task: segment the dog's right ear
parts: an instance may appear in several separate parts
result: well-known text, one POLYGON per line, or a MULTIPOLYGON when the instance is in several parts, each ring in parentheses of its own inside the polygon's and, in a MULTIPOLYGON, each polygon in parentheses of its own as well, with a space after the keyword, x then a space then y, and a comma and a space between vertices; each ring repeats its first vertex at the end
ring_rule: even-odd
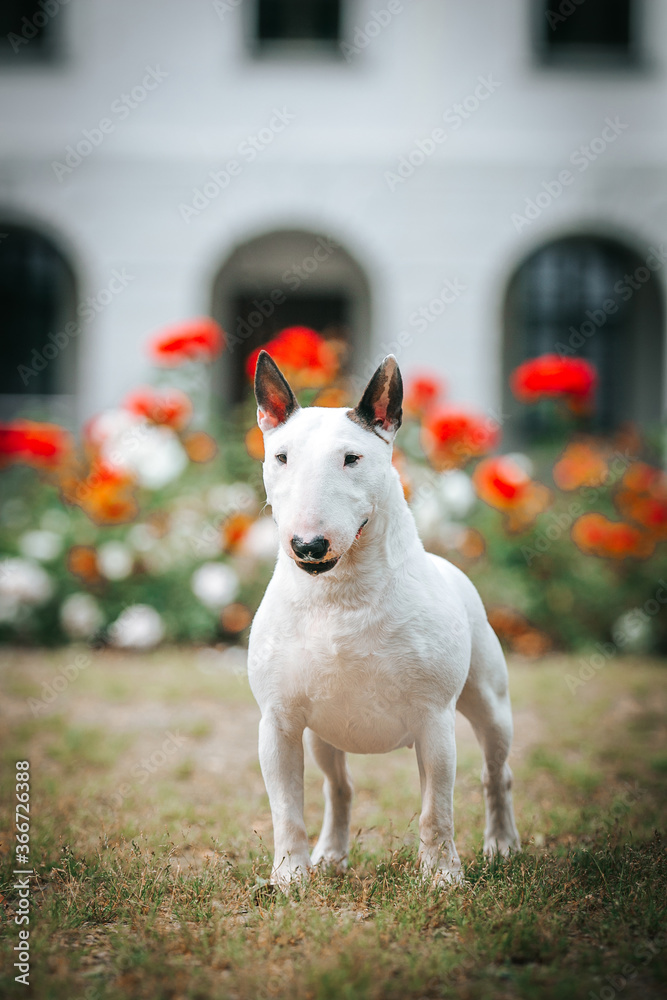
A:
POLYGON ((271 430, 284 422, 300 407, 290 386, 273 360, 267 352, 263 350, 259 354, 256 367, 254 384, 255 394, 258 405, 257 418, 260 429, 264 432, 271 430))

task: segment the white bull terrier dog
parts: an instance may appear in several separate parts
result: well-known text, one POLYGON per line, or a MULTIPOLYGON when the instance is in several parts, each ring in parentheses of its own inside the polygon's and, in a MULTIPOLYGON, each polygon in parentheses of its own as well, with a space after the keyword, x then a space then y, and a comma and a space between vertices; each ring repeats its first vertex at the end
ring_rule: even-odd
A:
POLYGON ((415 744, 422 791, 419 858, 423 875, 439 884, 461 880, 461 865, 454 842, 453 793, 456 766, 455 711, 457 707, 471 722, 484 754, 482 777, 486 804, 485 853, 505 855, 520 848, 511 798, 512 775, 507 760, 513 733, 506 661, 476 589, 463 572, 442 558, 425 552, 391 460, 393 440, 402 418, 402 380, 395 357, 389 355, 376 370, 356 408, 300 407, 288 383, 266 351, 258 359, 255 381, 259 425, 265 442, 264 480, 281 544, 275 570, 251 628, 248 665, 251 688, 260 707, 259 756, 272 811, 275 851, 271 881, 284 888, 320 863, 342 871, 347 865, 352 789, 345 753, 382 753, 415 744), (324 776, 325 811, 321 833, 311 857, 304 819, 304 737, 324 776))

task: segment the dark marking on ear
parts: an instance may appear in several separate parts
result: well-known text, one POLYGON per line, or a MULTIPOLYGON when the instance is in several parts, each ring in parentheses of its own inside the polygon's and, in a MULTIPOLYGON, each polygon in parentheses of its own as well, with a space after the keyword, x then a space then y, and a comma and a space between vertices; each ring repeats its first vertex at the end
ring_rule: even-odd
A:
POLYGON ((382 362, 370 380, 357 407, 349 411, 347 417, 365 429, 371 431, 389 444, 384 434, 394 434, 402 424, 402 406, 403 390, 401 374, 395 357, 389 354, 382 362))
POLYGON ((256 399, 258 404, 258 424, 263 431, 270 430, 283 423, 298 409, 299 405, 291 388, 276 364, 266 351, 261 351, 258 358, 255 374, 254 386, 256 399))

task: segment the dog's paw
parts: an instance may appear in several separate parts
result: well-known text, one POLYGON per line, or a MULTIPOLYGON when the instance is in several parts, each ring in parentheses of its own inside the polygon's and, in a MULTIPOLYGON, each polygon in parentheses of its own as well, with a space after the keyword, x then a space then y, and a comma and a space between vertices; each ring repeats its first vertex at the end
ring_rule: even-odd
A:
POLYGON ((275 865, 272 871, 270 882, 279 889, 288 894, 292 889, 301 887, 309 881, 313 870, 310 862, 310 858, 307 856, 305 860, 296 862, 290 858, 290 864, 284 859, 279 865, 275 865))
POLYGON ((462 866, 452 867, 440 866, 434 869, 422 867, 421 874, 423 882, 428 884, 434 888, 440 888, 462 886, 464 882, 464 876, 462 866))
POLYGON ((486 835, 484 841, 483 854, 489 859, 498 858, 507 858, 512 854, 519 852, 521 849, 520 839, 516 832, 506 835, 502 835, 493 837, 486 835))
POLYGON ((339 853, 330 852, 316 848, 311 857, 311 865, 329 874, 343 874, 347 870, 348 864, 347 856, 341 857, 339 853))

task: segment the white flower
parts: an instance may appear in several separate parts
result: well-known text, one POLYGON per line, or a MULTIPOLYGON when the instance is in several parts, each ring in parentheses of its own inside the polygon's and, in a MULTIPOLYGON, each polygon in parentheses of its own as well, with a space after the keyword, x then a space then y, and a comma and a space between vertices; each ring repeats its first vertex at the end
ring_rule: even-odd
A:
POLYGON ((149 489, 159 489, 179 476, 188 464, 188 457, 174 432, 168 427, 154 425, 124 410, 110 410, 98 416, 88 426, 88 436, 99 447, 101 456, 111 465, 135 475, 141 485, 149 489))
POLYGON ((48 562, 56 558, 61 552, 63 545, 62 537, 54 532, 47 530, 34 530, 25 533, 19 538, 18 545, 21 552, 26 557, 40 561, 48 562))
POLYGON ((642 608, 636 607, 621 614, 614 624, 611 631, 612 637, 617 646, 628 652, 645 652, 651 647, 653 635, 653 623, 649 620, 647 615, 642 608))
POLYGON ((47 572, 39 565, 26 559, 14 558, 0 559, 0 595, 8 599, 31 605, 41 605, 51 597, 53 590, 51 579, 47 572))
POLYGON ((278 552, 279 542, 277 529, 272 517, 261 517, 251 525, 242 541, 240 549, 242 554, 261 561, 271 562, 275 561, 278 552))
POLYGON ((97 553, 98 564, 102 574, 109 580, 121 580, 127 578, 133 570, 133 555, 130 549, 123 543, 116 541, 109 541, 99 546, 97 553))
POLYGON ((525 472, 527 476, 532 477, 534 473, 534 464, 530 457, 524 453, 517 452, 508 454, 506 458, 512 461, 517 465, 525 472))
POLYGON ((122 648, 149 649, 161 642, 164 637, 165 631, 161 617, 155 609, 148 605, 137 604, 127 607, 109 629, 109 636, 113 645, 122 648))
POLYGON ((91 595, 84 593, 76 593, 69 596, 63 603, 60 609, 60 621, 65 632, 73 639, 87 639, 97 631, 102 625, 104 620, 102 612, 97 602, 91 595))
POLYGON ((453 470, 441 474, 439 478, 439 492, 449 515, 459 520, 465 518, 470 511, 475 502, 476 496, 471 480, 467 474, 460 470, 453 470))
POLYGON ((223 563, 209 562, 201 565, 194 573, 191 580, 191 587, 196 597, 208 607, 214 610, 218 610, 232 602, 238 593, 239 581, 236 572, 229 566, 223 563))
POLYGON ((141 523, 132 526, 129 531, 127 537, 129 542, 136 551, 144 553, 153 549, 157 542, 157 535, 151 526, 147 524, 141 523))

